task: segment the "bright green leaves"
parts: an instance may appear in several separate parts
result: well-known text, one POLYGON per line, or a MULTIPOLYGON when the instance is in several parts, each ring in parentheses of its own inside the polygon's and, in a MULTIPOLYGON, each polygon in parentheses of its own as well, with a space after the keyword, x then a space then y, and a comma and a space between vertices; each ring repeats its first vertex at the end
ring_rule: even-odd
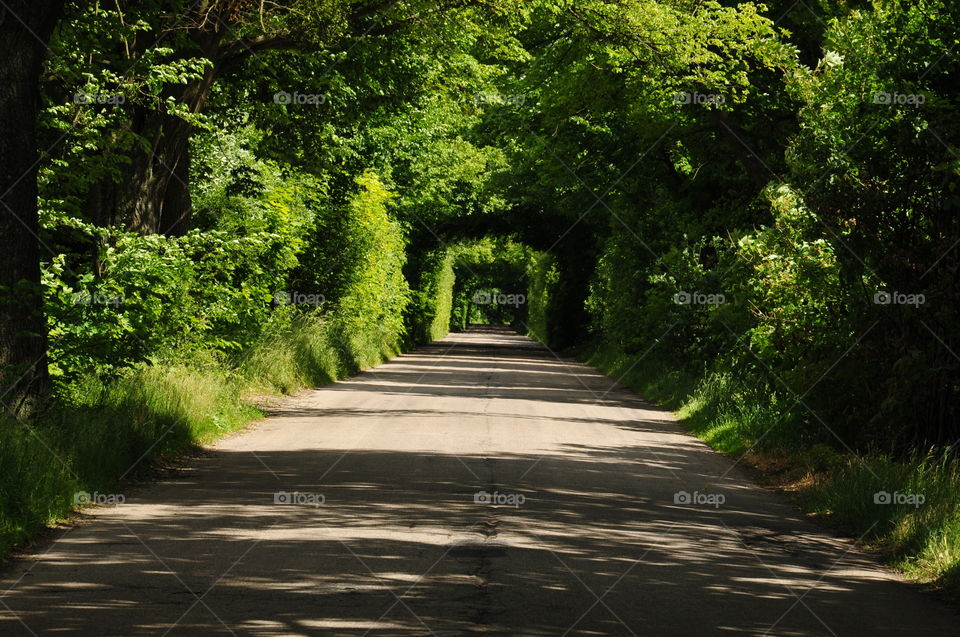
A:
POLYGON ((386 187, 375 172, 367 171, 355 179, 359 189, 348 202, 342 224, 343 234, 340 253, 333 256, 341 273, 342 288, 333 300, 351 333, 373 329, 400 336, 403 332, 403 311, 408 301, 409 289, 402 270, 406 259, 405 238, 397 221, 391 217, 389 210, 396 195, 386 187))

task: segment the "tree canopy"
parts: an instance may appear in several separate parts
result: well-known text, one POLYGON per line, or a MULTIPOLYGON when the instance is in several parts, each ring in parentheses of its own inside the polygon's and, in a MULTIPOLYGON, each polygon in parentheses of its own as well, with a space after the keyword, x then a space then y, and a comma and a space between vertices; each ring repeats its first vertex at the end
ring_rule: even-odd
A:
POLYGON ((639 357, 690 378, 730 378, 730 400, 761 401, 776 414, 773 438, 848 448, 910 449, 954 444, 959 436, 957 390, 958 127, 955 91, 958 7, 946 2, 750 3, 673 0, 533 0, 202 2, 10 3, 0 20, 4 75, 0 97, 3 247, 10 265, 0 283, 0 363, 11 412, 25 414, 37 400, 72 395, 82 379, 120 377, 137 367, 210 359, 236 367, 268 336, 314 319, 335 325, 343 356, 357 364, 362 341, 388 351, 428 340, 475 320, 508 322, 559 349, 594 347, 639 357), (477 307, 476 294, 522 295, 525 305, 477 307))

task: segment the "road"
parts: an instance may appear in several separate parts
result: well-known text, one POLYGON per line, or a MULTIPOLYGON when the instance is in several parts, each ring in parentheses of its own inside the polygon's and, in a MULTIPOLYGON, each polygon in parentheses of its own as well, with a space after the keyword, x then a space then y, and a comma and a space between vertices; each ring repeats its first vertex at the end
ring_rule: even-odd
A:
POLYGON ((455 335, 340 382, 287 399, 268 418, 224 440, 171 476, 127 493, 123 504, 91 509, 92 518, 49 539, 35 554, 6 567, 0 600, 0 635, 614 635, 943 636, 960 634, 956 614, 885 571, 851 541, 836 538, 811 523, 779 497, 751 483, 735 464, 684 432, 667 410, 653 406, 591 368, 556 356, 527 338, 506 331, 488 330, 455 335))

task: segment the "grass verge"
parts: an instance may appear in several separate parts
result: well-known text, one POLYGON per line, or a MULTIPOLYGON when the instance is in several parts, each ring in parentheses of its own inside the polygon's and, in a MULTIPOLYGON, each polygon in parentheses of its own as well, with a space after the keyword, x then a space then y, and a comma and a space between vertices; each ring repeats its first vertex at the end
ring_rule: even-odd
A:
POLYGON ((383 361, 399 352, 398 337, 374 326, 351 330, 335 320, 302 319, 267 330, 261 339, 241 357, 231 360, 201 355, 192 360, 135 366, 106 383, 90 375, 73 384, 44 412, 28 423, 0 419, 0 555, 7 555, 12 548, 26 542, 43 528, 64 521, 85 502, 115 495, 125 480, 138 475, 160 458, 177 456, 245 425, 263 414, 246 402, 245 397, 267 394, 290 394, 305 387, 322 385, 383 361))
POLYGON ((688 430, 718 451, 739 459, 761 483, 782 490, 807 513, 880 553, 888 564, 912 580, 941 591, 955 603, 960 603, 960 462, 954 452, 902 460, 872 454, 861 458, 820 443, 802 447, 772 425, 781 421, 776 398, 737 383, 728 375, 714 373, 698 376, 675 370, 668 362, 634 358, 615 351, 596 348, 581 354, 582 359, 646 397, 675 411, 688 430))

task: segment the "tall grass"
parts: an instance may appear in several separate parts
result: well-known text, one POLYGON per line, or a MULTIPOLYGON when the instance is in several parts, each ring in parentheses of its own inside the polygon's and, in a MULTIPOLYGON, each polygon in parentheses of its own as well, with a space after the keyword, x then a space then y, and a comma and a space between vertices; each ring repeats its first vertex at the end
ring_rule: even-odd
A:
POLYGON ((239 384, 235 375, 225 371, 200 370, 184 365, 134 367, 107 384, 88 378, 80 391, 74 391, 70 402, 56 403, 30 423, 6 420, 0 426, 0 551, 6 552, 10 546, 23 541, 44 525, 64 519, 74 509, 78 492, 111 492, 123 479, 135 476, 160 455, 178 453, 240 426, 260 413, 239 400, 239 384))
POLYGON ((890 564, 914 580, 935 585, 960 601, 960 458, 949 450, 936 456, 899 459, 875 455, 859 457, 843 449, 838 450, 820 442, 792 437, 777 398, 723 372, 693 374, 679 367, 674 361, 632 357, 608 348, 587 351, 586 361, 652 400, 674 409, 683 424, 694 434, 722 453, 741 458, 759 471, 777 470, 777 476, 767 475, 773 482, 788 480, 798 504, 832 526, 878 550, 890 564), (883 503, 884 494, 923 497, 923 504, 883 503))
POLYGON ((373 324, 351 331, 335 319, 300 318, 290 323, 272 326, 247 353, 231 361, 201 355, 192 360, 137 366, 106 382, 91 376, 72 384, 64 395, 30 423, 0 420, 0 553, 6 554, 12 546, 25 542, 44 526, 66 519, 76 507, 76 494, 83 492, 111 493, 160 457, 184 453, 191 448, 237 429, 262 414, 243 398, 263 394, 289 394, 309 386, 322 385, 378 363, 398 352, 399 336, 373 324))
POLYGON ((956 597, 960 597, 960 469, 956 456, 949 453, 938 458, 916 458, 909 461, 898 461, 884 456, 872 456, 861 459, 850 457, 840 467, 820 474, 810 487, 801 493, 801 501, 807 509, 828 517, 834 525, 876 547, 884 553, 893 565, 917 580, 941 584, 956 597))

